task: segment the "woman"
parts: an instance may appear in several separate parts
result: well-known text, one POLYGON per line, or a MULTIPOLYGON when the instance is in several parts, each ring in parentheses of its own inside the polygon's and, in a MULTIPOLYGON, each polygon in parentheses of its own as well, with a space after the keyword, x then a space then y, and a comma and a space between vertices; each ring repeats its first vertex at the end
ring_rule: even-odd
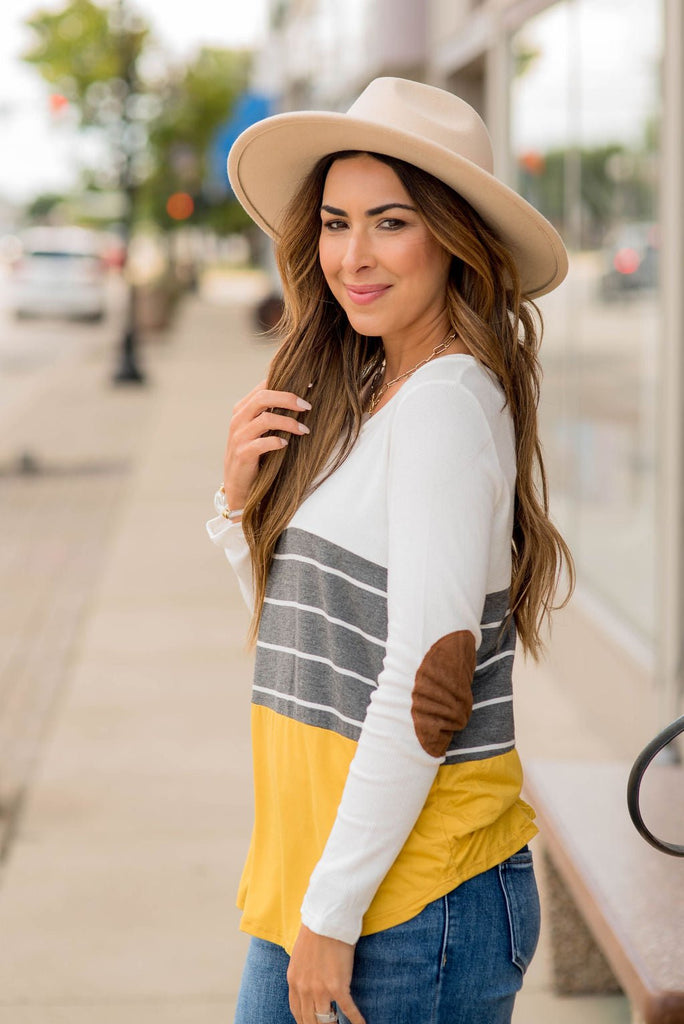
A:
POLYGON ((252 716, 256 814, 254 832, 239 892, 243 929, 252 934, 237 1010, 237 1022, 392 1024, 497 1024, 510 1020, 513 1002, 538 939, 539 907, 528 841, 536 834, 533 810, 520 799, 522 777, 513 734, 511 672, 515 640, 535 655, 563 562, 573 571, 568 549, 550 521, 536 422, 539 378, 535 321, 526 300, 559 285, 566 272, 565 249, 553 228, 523 200, 493 177, 487 130, 471 107, 441 90, 399 79, 378 79, 369 86, 347 114, 300 112, 272 117, 244 132, 231 151, 229 170, 234 191, 254 220, 274 236, 285 299, 284 337, 268 375, 233 411, 211 536, 232 562, 251 608, 257 645, 252 716))

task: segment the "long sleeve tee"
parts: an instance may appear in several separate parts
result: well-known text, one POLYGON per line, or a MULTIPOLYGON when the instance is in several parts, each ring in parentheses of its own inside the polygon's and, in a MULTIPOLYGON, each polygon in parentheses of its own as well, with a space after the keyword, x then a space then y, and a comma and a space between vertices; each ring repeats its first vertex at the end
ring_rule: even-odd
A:
MULTIPOLYGON (((305 499, 279 539, 269 578, 257 645, 252 703, 255 825, 239 893, 243 930, 291 949, 302 922, 315 932, 355 944, 359 936, 400 924, 468 878, 495 865, 523 846, 536 832, 532 810, 520 798, 522 772, 515 748, 511 677, 516 631, 508 615, 516 467, 513 424, 499 383, 473 356, 454 354, 424 365, 364 426, 347 460, 305 499)), ((235 568, 246 601, 251 602, 251 562, 241 527, 220 518, 209 521, 207 530, 235 568)))

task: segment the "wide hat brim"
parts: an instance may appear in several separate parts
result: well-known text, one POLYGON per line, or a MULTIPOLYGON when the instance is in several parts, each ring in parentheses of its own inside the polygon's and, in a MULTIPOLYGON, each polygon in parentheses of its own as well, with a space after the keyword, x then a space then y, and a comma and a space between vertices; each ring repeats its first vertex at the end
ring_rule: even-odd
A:
POLYGON ((232 147, 228 161, 228 174, 233 191, 248 214, 268 235, 277 239, 281 217, 301 182, 321 158, 332 153, 349 150, 376 152, 403 160, 428 172, 448 185, 468 201, 492 230, 510 249, 518 267, 523 294, 531 298, 546 294, 559 285, 566 275, 568 266, 566 250, 557 231, 537 210, 487 170, 448 147, 410 130, 338 112, 297 111, 271 117, 256 123, 240 135, 232 147))

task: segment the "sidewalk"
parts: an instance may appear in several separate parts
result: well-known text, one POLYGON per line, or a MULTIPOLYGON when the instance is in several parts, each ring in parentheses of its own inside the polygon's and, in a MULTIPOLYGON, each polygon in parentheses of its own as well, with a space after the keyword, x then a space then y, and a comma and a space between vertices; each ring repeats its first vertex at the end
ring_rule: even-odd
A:
MULTIPOLYGON (((79 415, 102 430, 76 431, 84 450, 72 455, 85 462, 106 451, 128 453, 116 488, 95 500, 84 485, 64 521, 89 530, 89 555, 82 558, 82 595, 77 639, 69 652, 32 785, 0 879, 0 1024, 230 1024, 247 940, 238 930, 234 896, 250 830, 251 804, 248 727, 251 660, 243 651, 247 618, 226 563, 203 533, 219 473, 231 405, 261 377, 272 347, 250 339, 249 306, 230 303, 220 305, 188 298, 170 340, 147 346, 145 365, 152 387, 137 393, 112 389, 82 399, 79 415)), ((522 665, 518 674, 518 725, 523 756, 606 756, 544 673, 522 665)), ((543 949, 532 968, 515 1016, 516 1024, 619 1024, 629 1019, 623 999, 557 1000, 550 995, 543 949)), ((59 507, 58 477, 43 482, 39 509, 59 507)), ((26 573, 25 594, 35 593, 37 579, 26 573)))

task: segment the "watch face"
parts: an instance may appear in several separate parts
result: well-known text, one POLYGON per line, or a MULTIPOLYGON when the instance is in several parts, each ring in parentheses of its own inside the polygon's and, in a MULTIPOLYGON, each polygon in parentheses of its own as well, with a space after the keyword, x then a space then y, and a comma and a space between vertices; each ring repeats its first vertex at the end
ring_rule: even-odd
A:
POLYGON ((227 506, 226 505, 225 494, 220 489, 216 491, 214 498, 214 506, 217 513, 221 514, 227 506))

